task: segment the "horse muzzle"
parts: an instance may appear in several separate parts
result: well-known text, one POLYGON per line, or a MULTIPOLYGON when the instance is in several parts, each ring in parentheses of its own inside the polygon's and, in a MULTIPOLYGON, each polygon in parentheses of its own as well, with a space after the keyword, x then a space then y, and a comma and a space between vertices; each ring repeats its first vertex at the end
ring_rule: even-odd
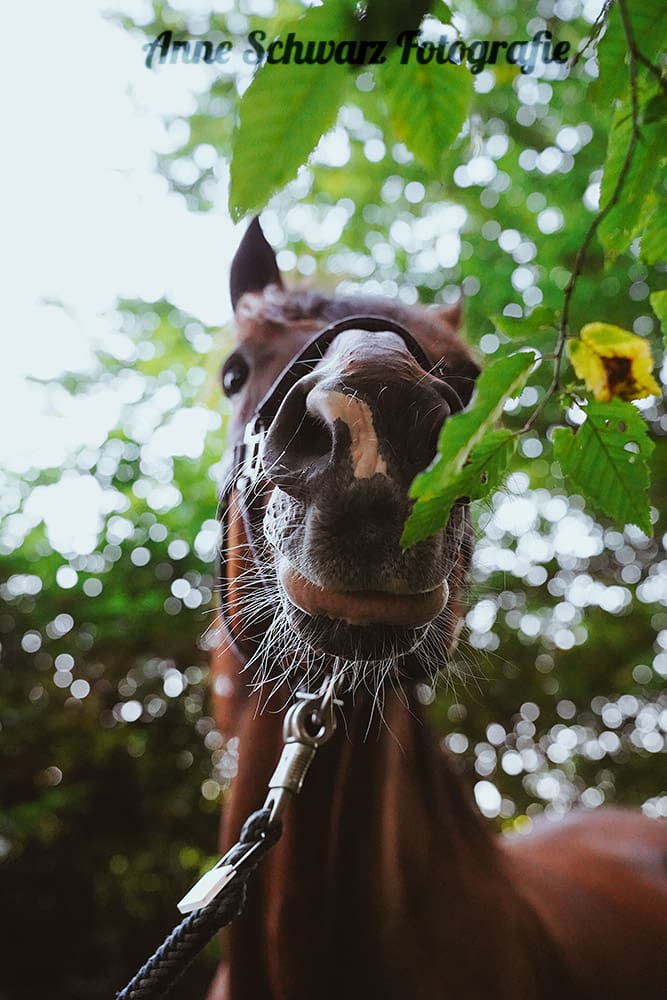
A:
POLYGON ((351 661, 377 662, 391 658, 400 659, 417 648, 425 637, 430 625, 445 609, 448 597, 448 587, 446 581, 423 593, 394 593, 382 590, 336 590, 320 586, 307 579, 282 556, 278 568, 278 577, 282 592, 285 613, 292 629, 316 653, 326 653, 351 661))
POLYGON ((287 598, 299 609, 312 616, 323 616, 356 626, 382 625, 416 627, 427 625, 444 609, 448 596, 448 587, 446 581, 423 593, 392 593, 388 591, 336 591, 316 585, 301 574, 283 556, 279 568, 279 579, 287 598))

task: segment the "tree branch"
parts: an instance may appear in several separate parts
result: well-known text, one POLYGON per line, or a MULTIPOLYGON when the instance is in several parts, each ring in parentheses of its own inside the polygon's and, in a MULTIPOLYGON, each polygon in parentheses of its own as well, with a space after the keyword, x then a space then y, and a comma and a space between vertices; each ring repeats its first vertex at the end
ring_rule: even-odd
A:
POLYGON ((611 6, 614 0, 605 0, 605 3, 592 26, 589 34, 584 45, 577 52, 571 62, 571 68, 573 68, 578 64, 589 48, 598 39, 602 29, 607 21, 611 6))
POLYGON ((635 151, 640 135, 639 112, 637 89, 637 51, 627 12, 626 0, 617 0, 629 51, 629 76, 631 100, 632 125, 629 145, 613 192, 608 202, 598 213, 593 220, 577 252, 570 278, 564 292, 563 307, 556 353, 554 375, 551 391, 557 391, 559 384, 561 360, 568 334, 568 325, 571 303, 577 283, 582 271, 590 244, 600 225, 618 203, 631 167, 635 151))
POLYGON ((554 367, 552 381, 543 399, 519 433, 523 434, 531 428, 550 399, 560 389, 560 377, 563 354, 569 333, 569 318, 572 299, 587 256, 590 245, 600 225, 618 203, 631 167, 636 147, 640 137, 639 108, 637 89, 637 73, 638 53, 627 11, 626 0, 618 0, 618 5, 629 53, 629 77, 631 100, 632 125, 630 140, 615 188, 608 202, 598 213, 592 221, 576 254, 570 278, 564 291, 563 307, 554 357, 554 367))

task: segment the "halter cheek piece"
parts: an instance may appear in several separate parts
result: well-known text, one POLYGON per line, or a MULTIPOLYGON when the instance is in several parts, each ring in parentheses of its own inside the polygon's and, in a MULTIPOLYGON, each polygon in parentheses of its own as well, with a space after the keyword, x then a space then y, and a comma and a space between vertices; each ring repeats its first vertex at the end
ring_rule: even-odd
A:
MULTIPOLYGON (((400 324, 385 317, 370 315, 357 315, 329 325, 309 340, 300 352, 281 373, 257 406, 251 419, 245 428, 243 440, 235 444, 225 476, 221 493, 222 553, 226 551, 226 516, 230 506, 232 493, 236 490, 248 545, 257 570, 262 573, 263 562, 258 551, 261 545, 264 510, 261 492, 256 485, 262 474, 262 457, 267 433, 284 399, 295 384, 314 369, 338 335, 348 330, 363 330, 370 333, 392 332, 400 336, 410 353, 425 372, 430 372, 442 381, 442 389, 453 414, 464 407, 456 391, 444 379, 444 372, 438 366, 434 366, 416 339, 400 324)), ((220 613, 227 640, 227 646, 245 663, 252 653, 243 648, 243 640, 236 637, 232 627, 229 598, 229 583, 223 566, 221 569, 220 613)))

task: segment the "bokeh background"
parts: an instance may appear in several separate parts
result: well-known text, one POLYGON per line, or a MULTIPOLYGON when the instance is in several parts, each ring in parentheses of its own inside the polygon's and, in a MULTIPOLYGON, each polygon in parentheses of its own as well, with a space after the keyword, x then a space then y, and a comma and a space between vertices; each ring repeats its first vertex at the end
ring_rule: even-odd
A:
MULTIPOLYGON (((218 368, 229 342, 228 266, 244 227, 232 225, 227 209, 229 159, 238 99, 252 77, 241 56, 249 29, 298 11, 300 4, 263 0, 108 4, 79 0, 57 6, 45 1, 7 10, 2 68, 7 148, 0 187, 5 253, 0 388, 0 904, 0 998, 102 999, 121 986, 179 918, 174 903, 215 856, 219 811, 235 768, 237 745, 215 729, 208 692, 208 631, 214 607, 217 485, 227 412, 219 391, 218 368), (166 27, 178 35, 235 41, 230 67, 176 64, 146 70, 142 45, 166 27)), ((665 413, 660 399, 640 404, 654 434, 654 536, 594 520, 579 497, 566 494, 549 442, 551 408, 522 442, 520 464, 503 490, 475 511, 477 544, 464 637, 451 672, 438 691, 420 690, 444 742, 490 824, 516 837, 528 831, 537 814, 631 802, 659 821, 666 816, 667 612, 665 413)), ((491 316, 526 317, 539 305, 559 307, 575 253, 597 206, 614 83, 599 78, 593 47, 570 73, 553 65, 527 77, 506 66, 476 74, 470 122, 433 177, 392 134, 371 74, 350 75, 348 98, 336 125, 291 185, 274 198, 261 219, 288 280, 332 288, 341 283, 408 301, 451 303, 464 294, 466 336, 481 358, 493 356, 503 336, 491 316)), ((659 342, 647 294, 667 284, 664 270, 647 271, 632 247, 607 268, 595 244, 574 300, 573 329, 592 319, 611 321, 659 342)), ((546 27, 576 48, 589 33, 602 5, 596 0, 492 0, 455 4, 456 23, 467 37, 515 39, 546 27)), ((219 946, 213 943, 175 997, 203 996, 219 946)), ((519 427, 541 397, 541 386, 526 389, 506 414, 519 427)), ((529 343, 547 352, 554 334, 535 327, 529 343)))

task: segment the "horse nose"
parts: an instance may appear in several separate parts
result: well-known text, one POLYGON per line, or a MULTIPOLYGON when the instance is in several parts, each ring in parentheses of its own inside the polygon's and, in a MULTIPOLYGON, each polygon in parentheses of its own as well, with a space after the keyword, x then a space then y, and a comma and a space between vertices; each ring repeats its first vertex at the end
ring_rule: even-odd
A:
POLYGON ((450 411, 446 402, 439 394, 416 383, 379 384, 372 399, 365 384, 363 395, 352 378, 323 377, 315 372, 297 382, 286 396, 268 432, 262 461, 265 474, 274 484, 288 494, 302 498, 311 494, 333 475, 338 484, 392 474, 409 483, 416 473, 425 468, 435 455, 439 430, 450 411), (387 469, 390 455, 392 470, 387 469))
POLYGON ((381 455, 370 405, 355 394, 354 388, 331 378, 323 380, 314 373, 299 381, 286 396, 268 432, 263 458, 264 471, 270 480, 286 492, 298 496, 311 492, 325 473, 346 469, 354 478, 361 479, 387 473, 386 461, 381 455))
POLYGON ((309 417, 313 418, 327 428, 331 436, 334 449, 337 443, 336 434, 337 429, 341 431, 340 437, 349 436, 348 448, 353 478, 358 479, 367 479, 376 474, 387 474, 386 460, 381 455, 371 409, 368 403, 348 391, 318 385, 311 389, 306 398, 306 408, 309 417))

